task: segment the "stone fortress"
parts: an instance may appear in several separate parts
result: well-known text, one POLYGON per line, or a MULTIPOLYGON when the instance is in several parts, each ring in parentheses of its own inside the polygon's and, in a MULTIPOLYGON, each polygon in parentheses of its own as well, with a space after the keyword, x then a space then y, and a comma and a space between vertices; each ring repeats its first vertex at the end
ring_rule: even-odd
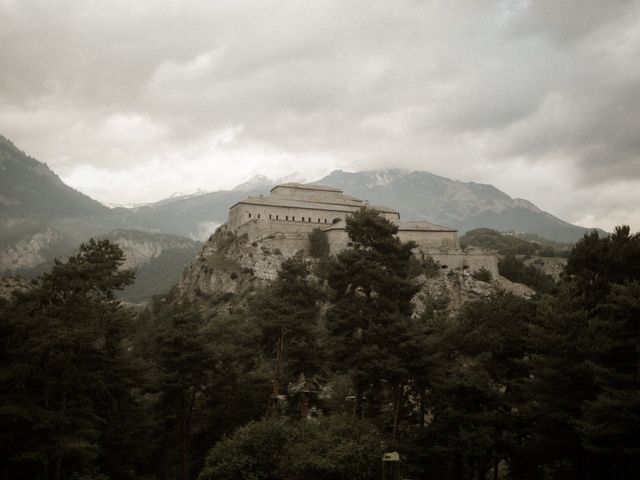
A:
POLYGON ((345 194, 341 190, 331 187, 289 183, 275 186, 269 196, 250 197, 231 206, 227 227, 238 235, 247 233, 252 241, 261 236, 277 233, 306 235, 317 227, 326 232, 331 248, 331 253, 335 253, 347 246, 349 240, 346 231, 346 216, 365 207, 376 210, 385 218, 399 226, 398 237, 403 241, 414 240, 421 249, 443 251, 455 250, 459 248, 457 231, 426 222, 401 222, 399 213, 391 208, 380 206, 372 206, 364 201, 345 194))
POLYGON ((269 196, 250 197, 233 205, 230 209, 228 220, 223 228, 239 236, 246 234, 250 242, 260 241, 280 250, 287 257, 308 247, 308 234, 317 227, 325 232, 330 246, 330 253, 334 254, 349 246, 350 241, 346 231, 346 216, 365 207, 374 209, 384 217, 398 226, 398 237, 403 241, 414 241, 421 253, 430 255, 446 269, 458 268, 473 271, 483 267, 498 275, 495 257, 473 252, 463 252, 460 248, 456 230, 423 221, 411 222, 401 222, 399 212, 387 207, 370 205, 365 201, 345 194, 342 190, 326 186, 291 183, 274 186, 269 196))

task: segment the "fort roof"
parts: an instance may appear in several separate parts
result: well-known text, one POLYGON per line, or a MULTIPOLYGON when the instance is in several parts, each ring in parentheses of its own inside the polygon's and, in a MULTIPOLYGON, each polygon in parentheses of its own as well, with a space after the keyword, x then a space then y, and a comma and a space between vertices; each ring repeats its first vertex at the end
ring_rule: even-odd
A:
POLYGON ((336 193, 343 193, 343 191, 339 189, 332 187, 320 185, 300 184, 302 183, 289 182, 291 183, 286 183, 277 185, 273 187, 270 191, 272 192, 276 189, 280 187, 285 187, 299 189, 303 190, 324 191, 336 193))
MULTIPOLYGON (((284 197, 271 196, 265 197, 249 197, 246 199, 238 202, 231 207, 232 208, 240 204, 271 206, 290 208, 312 209, 344 212, 353 212, 363 207, 362 201, 356 201, 349 198, 341 199, 341 203, 312 201, 307 201, 284 197)), ((372 208, 380 212, 397 213, 396 210, 387 207, 377 206, 372 208)))
MULTIPOLYGON (((419 221, 415 222, 398 222, 398 230, 404 232, 409 232, 413 231, 420 232, 457 232, 457 230, 424 221, 419 221)), ((346 221, 341 220, 322 229, 326 231, 333 230, 346 230, 346 221)), ((385 207, 370 207, 377 210, 385 207)))

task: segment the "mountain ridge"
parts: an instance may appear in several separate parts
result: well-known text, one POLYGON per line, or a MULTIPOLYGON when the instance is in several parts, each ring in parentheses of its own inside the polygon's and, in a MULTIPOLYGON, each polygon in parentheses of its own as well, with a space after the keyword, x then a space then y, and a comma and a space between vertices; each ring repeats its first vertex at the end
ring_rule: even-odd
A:
MULTIPOLYGON (((110 208, 65 184, 56 173, 43 162, 29 156, 4 137, 0 135, 0 273, 37 274, 55 259, 68 255, 89 238, 108 235, 115 230, 138 231, 147 236, 145 242, 162 242, 155 234, 171 234, 186 240, 204 241, 227 219, 230 206, 247 197, 265 194, 277 183, 264 175, 255 176, 229 190, 186 192, 156 202, 129 207, 110 208)), ((392 168, 357 172, 335 170, 312 184, 323 184, 342 189, 346 193, 377 204, 397 209, 404 220, 422 220, 458 229, 461 233, 481 227, 534 234, 557 241, 574 242, 590 229, 570 224, 542 210, 526 199, 513 198, 492 185, 474 182, 463 182, 423 171, 392 168)), ((298 174, 293 174, 285 178, 292 179, 298 174)))

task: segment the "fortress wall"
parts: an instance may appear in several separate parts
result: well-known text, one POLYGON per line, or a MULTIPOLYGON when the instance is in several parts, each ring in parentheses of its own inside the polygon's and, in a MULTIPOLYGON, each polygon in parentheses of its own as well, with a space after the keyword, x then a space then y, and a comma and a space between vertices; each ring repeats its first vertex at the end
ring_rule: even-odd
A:
MULTIPOLYGON (((319 209, 291 207, 285 207, 262 205, 240 204, 233 207, 230 211, 228 225, 231 231, 235 231, 241 224, 255 220, 270 221, 279 224, 288 222, 297 225, 304 229, 306 225, 312 224, 316 227, 325 227, 331 225, 336 218, 341 219, 345 219, 349 212, 319 209)), ((354 212, 358 207, 353 207, 354 212)))
MULTIPOLYGON (((319 225, 311 223, 261 220, 255 219, 240 225, 235 232, 239 236, 246 233, 250 242, 260 240, 262 245, 273 252, 277 250, 285 257, 291 257, 301 250, 307 251, 308 247, 308 234, 319 225)), ((433 258, 442 265, 446 265, 448 269, 462 269, 466 267, 473 272, 484 268, 492 273, 495 278, 499 275, 496 256, 479 253, 465 253, 455 246, 447 251, 443 251, 439 248, 433 249, 432 244, 442 245, 441 240, 446 239, 451 240, 455 232, 426 232, 414 232, 413 239, 418 239, 419 249, 433 258), (435 240, 431 240, 430 236, 435 236, 435 240)), ((335 229, 326 231, 327 239, 330 245, 330 254, 336 254, 349 247, 350 240, 345 229, 335 229)))
MULTIPOLYGON (((400 221, 400 218, 399 213, 395 212, 379 212, 384 218, 397 225, 400 221)), ((371 207, 374 208, 375 210, 375 207, 371 207)))
MULTIPOLYGON (((229 216, 227 223, 229 229, 234 232, 244 223, 254 220, 262 220, 280 222, 289 222, 299 225, 315 224, 315 226, 321 226, 325 227, 333 224, 335 219, 343 220, 352 212, 356 211, 361 207, 353 206, 345 206, 349 211, 340 211, 329 208, 325 209, 274 206, 264 205, 257 205, 240 203, 230 209, 229 216)), ((397 213, 391 212, 381 212, 382 215, 391 222, 398 223, 399 217, 397 213)))
POLYGON ((330 254, 332 255, 336 254, 345 249, 348 248, 350 240, 347 233, 345 229, 336 229, 334 230, 328 230, 326 233, 327 237, 330 247, 330 254))
POLYGON ((261 242, 264 247, 270 250, 271 253, 279 252, 281 254, 286 258, 292 257, 302 250, 306 253, 308 249, 308 233, 277 233, 270 236, 263 237, 261 242))
POLYGON ((400 230, 397 235, 400 240, 404 242, 413 241, 422 249, 426 251, 442 251, 459 250, 459 245, 457 235, 455 232, 424 231, 406 231, 400 230))
POLYGON ((238 227, 248 218, 247 212, 246 205, 240 204, 230 208, 229 215, 226 225, 230 231, 235 232, 238 227))
POLYGON ((250 241, 252 242, 265 237, 279 234, 294 235, 301 235, 305 237, 315 228, 321 227, 320 225, 311 223, 295 222, 255 219, 241 225, 236 229, 235 233, 239 236, 246 233, 250 241))

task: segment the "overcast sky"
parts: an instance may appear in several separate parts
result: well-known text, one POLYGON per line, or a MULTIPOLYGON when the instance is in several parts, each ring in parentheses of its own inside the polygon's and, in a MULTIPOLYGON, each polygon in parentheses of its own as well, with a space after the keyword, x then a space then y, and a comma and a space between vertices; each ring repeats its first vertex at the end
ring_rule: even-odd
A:
POLYGON ((180 190, 229 188, 259 173, 274 178, 292 174, 311 181, 336 168, 353 171, 395 167, 424 170, 460 180, 490 183, 514 197, 522 197, 572 223, 608 228, 625 222, 640 231, 640 2, 607 0, 471 1, 264 1, 170 1, 0 0, 0 132, 29 154, 48 163, 67 183, 105 203, 153 202, 180 190))

